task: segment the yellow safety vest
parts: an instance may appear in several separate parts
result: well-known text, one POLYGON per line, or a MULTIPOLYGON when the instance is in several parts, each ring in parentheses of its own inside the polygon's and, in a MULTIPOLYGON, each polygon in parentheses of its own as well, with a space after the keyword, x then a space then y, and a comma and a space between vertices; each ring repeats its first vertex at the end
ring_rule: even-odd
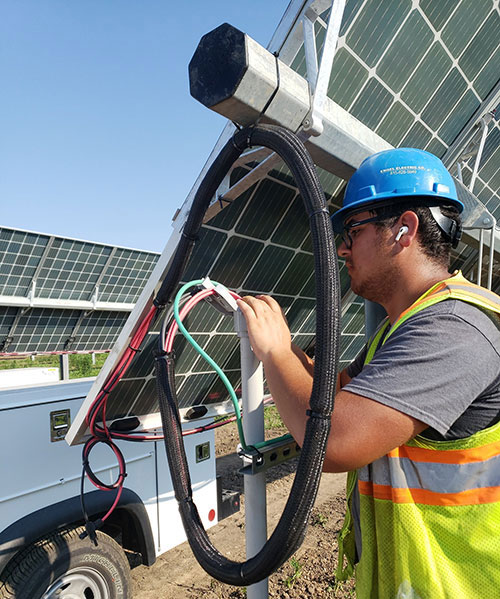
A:
MULTIPOLYGON (((450 441, 431 441, 419 435, 376 461, 348 475, 348 511, 339 538, 339 562, 336 577, 343 581, 354 572, 355 547, 349 496, 357 486, 360 495, 361 557, 356 567, 356 592, 359 599, 493 599, 500 596, 500 422, 463 439, 450 441)), ((400 316, 389 331, 383 343, 405 320, 426 307, 447 299, 459 299, 500 315, 500 296, 469 282, 458 272, 452 277, 433 286, 400 316)), ((388 320, 382 325, 369 345, 365 364, 371 360, 389 324, 388 320)))

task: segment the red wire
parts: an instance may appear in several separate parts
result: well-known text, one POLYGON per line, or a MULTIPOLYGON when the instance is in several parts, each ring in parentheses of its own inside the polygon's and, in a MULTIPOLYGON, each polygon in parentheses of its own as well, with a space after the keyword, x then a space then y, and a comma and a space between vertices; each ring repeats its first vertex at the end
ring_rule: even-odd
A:
MULTIPOLYGON (((139 436, 132 434, 109 432, 106 421, 106 407, 108 395, 116 386, 127 371, 132 360, 143 341, 149 329, 151 322, 157 311, 157 307, 153 305, 133 336, 128 347, 113 370, 107 378, 103 387, 92 404, 86 417, 87 424, 92 435, 97 439, 103 432, 118 461, 119 475, 112 487, 117 489, 117 494, 111 507, 102 519, 102 521, 106 520, 113 511, 118 503, 122 493, 125 476, 125 463, 121 453, 111 440, 113 438, 128 440, 158 440, 164 439, 164 435, 145 435, 139 436), (96 424, 97 416, 101 414, 102 428, 96 424), (92 412, 90 420, 88 414, 92 412)), ((204 289, 193 296, 185 303, 179 313, 181 322, 194 306, 207 297, 216 294, 215 289, 204 289)), ((183 431, 182 435, 185 436, 220 427, 236 420, 236 415, 223 421, 200 427, 183 431)), ((175 318, 167 333, 164 343, 164 349, 168 352, 172 351, 174 340, 179 327, 175 318)), ((111 490, 100 485, 87 475, 87 476, 96 487, 102 490, 111 490)), ((231 291, 232 298, 239 299, 239 295, 231 291)))
MULTIPOLYGON (((187 314, 201 301, 207 297, 216 294, 215 289, 204 289, 193 296, 184 304, 179 313, 180 320, 183 321, 187 314)), ((110 433, 112 437, 126 440, 131 439, 138 441, 143 441, 160 440, 164 439, 164 435, 139 435, 127 433, 120 433, 115 432, 110 433)), ((179 327, 177 321, 174 319, 166 335, 164 346, 165 351, 170 352, 172 351, 174 340, 179 327)), ((209 430, 217 427, 210 425, 206 426, 211 428, 200 427, 196 429, 190 429, 182 433, 183 436, 194 434, 191 430, 198 432, 205 430, 209 430)), ((230 291, 231 295, 237 300, 241 297, 234 292, 230 291)), ((94 427, 98 411, 97 409, 92 420, 94 427)), ((230 421, 223 421, 216 426, 222 426, 230 421)), ((116 385, 118 381, 116 381, 112 388, 116 385)), ((125 373, 123 372, 120 378, 125 373)))
POLYGON ((116 386, 126 372, 133 358, 145 337, 149 329, 150 324, 157 311, 157 307, 153 305, 148 313, 142 322, 131 340, 129 345, 118 363, 108 377, 100 392, 91 406, 87 414, 86 421, 91 433, 100 432, 104 432, 108 438, 110 437, 104 418, 103 423, 104 428, 100 429, 95 423, 101 408, 105 411, 105 405, 107 400, 107 396, 116 386), (88 415, 91 411, 94 413, 89 422, 88 415), (114 381, 108 389, 107 385, 110 381, 114 381))

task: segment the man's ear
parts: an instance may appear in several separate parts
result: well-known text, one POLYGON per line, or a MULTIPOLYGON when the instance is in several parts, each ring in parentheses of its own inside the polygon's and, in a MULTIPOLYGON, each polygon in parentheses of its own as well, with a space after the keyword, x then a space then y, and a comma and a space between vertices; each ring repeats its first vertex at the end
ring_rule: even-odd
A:
POLYGON ((404 247, 409 247, 416 238, 419 224, 419 219, 416 213, 410 210, 408 210, 402 214, 395 225, 396 229, 395 236, 395 240, 404 247))

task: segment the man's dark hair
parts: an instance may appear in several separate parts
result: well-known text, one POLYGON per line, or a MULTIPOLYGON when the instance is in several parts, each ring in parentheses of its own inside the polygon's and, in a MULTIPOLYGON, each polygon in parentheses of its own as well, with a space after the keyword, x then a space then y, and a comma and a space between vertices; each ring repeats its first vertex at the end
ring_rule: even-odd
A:
MULTIPOLYGON (((420 205, 415 205, 414 201, 409 200, 394 205, 378 208, 373 212, 385 220, 375 225, 383 228, 392 227, 404 212, 409 210, 414 212, 419 218, 418 234, 418 239, 426 256, 444 266, 449 267, 452 246, 451 241, 438 225, 432 215, 428 206, 420 205)), ((460 226, 460 216, 458 212, 454 207, 448 206, 441 206, 440 209, 443 215, 453 220, 460 226)))

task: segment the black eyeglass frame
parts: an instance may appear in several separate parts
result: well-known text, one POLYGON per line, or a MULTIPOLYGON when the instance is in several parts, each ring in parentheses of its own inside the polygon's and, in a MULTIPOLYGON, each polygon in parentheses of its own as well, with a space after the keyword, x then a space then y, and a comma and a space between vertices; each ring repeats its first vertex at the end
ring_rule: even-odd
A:
POLYGON ((341 238, 347 249, 352 249, 353 240, 349 232, 352 229, 365 224, 378 222, 382 222, 389 219, 397 215, 385 215, 382 217, 377 215, 373 217, 359 221, 352 221, 346 225, 343 225, 343 229, 341 233, 341 238))

